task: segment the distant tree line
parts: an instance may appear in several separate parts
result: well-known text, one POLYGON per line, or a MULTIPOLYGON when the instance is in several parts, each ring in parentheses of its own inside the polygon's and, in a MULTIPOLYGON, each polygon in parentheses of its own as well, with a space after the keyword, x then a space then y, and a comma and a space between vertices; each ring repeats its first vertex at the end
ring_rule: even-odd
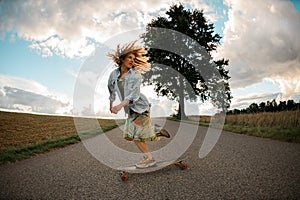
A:
POLYGON ((257 103, 253 103, 246 108, 241 110, 237 109, 230 110, 226 113, 229 114, 246 114, 264 112, 277 112, 284 111, 299 110, 300 108, 300 102, 298 103, 294 102, 294 100, 280 101, 278 104, 275 100, 264 102, 262 102, 258 104, 257 103))

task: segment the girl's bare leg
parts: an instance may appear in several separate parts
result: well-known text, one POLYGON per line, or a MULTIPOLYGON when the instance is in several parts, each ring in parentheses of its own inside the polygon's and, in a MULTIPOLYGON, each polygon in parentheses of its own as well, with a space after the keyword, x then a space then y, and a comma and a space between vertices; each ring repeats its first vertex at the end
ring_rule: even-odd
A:
POLYGON ((146 142, 135 141, 134 139, 134 141, 136 145, 140 150, 141 152, 145 154, 146 157, 147 155, 147 158, 152 158, 151 152, 150 154, 147 144, 146 143, 146 142))

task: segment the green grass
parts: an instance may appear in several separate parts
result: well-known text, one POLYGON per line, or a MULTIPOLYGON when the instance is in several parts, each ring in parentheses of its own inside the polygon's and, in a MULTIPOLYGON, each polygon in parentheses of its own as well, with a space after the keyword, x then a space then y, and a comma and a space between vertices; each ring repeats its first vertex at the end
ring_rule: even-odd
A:
POLYGON ((0 163, 13 162, 23 159, 28 158, 37 154, 43 153, 58 148, 65 147, 65 146, 79 142, 80 140, 79 136, 76 134, 73 135, 53 140, 49 140, 41 143, 35 144, 28 146, 17 148, 12 148, 5 150, 0 151, 0 163))
POLYGON ((300 129, 297 127, 284 127, 280 126, 264 127, 246 126, 236 125, 224 124, 224 126, 223 127, 217 124, 211 124, 207 122, 203 122, 199 121, 199 122, 191 120, 181 120, 174 118, 170 117, 169 120, 177 121, 181 121, 187 123, 194 124, 198 124, 199 126, 203 126, 208 127, 208 126, 216 128, 222 128, 223 130, 241 134, 244 134, 259 137, 273 139, 282 141, 300 143, 300 129))
POLYGON ((273 139, 282 141, 300 143, 300 132, 299 128, 292 127, 288 128, 278 126, 270 127, 256 127, 244 126, 232 125, 228 125, 224 124, 223 130, 243 134, 259 137, 273 139))

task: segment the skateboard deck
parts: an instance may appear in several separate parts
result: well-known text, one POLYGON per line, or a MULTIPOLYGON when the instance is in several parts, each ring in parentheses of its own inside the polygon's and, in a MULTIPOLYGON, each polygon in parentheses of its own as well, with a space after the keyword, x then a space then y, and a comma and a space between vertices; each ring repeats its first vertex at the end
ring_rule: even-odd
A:
POLYGON ((153 169, 152 171, 156 169, 160 169, 166 167, 170 165, 175 165, 179 167, 179 168, 183 170, 187 168, 187 164, 183 162, 183 161, 187 159, 189 157, 185 157, 185 158, 174 160, 170 160, 158 161, 155 165, 145 168, 139 168, 134 165, 129 166, 120 168, 119 167, 121 179, 124 181, 127 181, 129 177, 128 178, 128 173, 139 173, 143 172, 146 170, 153 169))

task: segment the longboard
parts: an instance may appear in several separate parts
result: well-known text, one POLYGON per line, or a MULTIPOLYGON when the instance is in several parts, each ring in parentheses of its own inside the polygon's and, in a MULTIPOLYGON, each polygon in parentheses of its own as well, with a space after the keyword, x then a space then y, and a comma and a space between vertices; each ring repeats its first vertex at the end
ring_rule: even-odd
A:
POLYGON ((128 173, 140 173, 146 170, 152 169, 152 171, 154 170, 163 168, 173 164, 177 166, 181 169, 183 170, 187 168, 187 164, 183 162, 183 161, 187 159, 189 157, 184 157, 184 158, 176 160, 162 161, 157 162, 155 165, 145 168, 139 168, 134 165, 129 166, 125 167, 119 168, 120 172, 120 176, 123 181, 127 181, 129 177, 128 178, 128 173))

